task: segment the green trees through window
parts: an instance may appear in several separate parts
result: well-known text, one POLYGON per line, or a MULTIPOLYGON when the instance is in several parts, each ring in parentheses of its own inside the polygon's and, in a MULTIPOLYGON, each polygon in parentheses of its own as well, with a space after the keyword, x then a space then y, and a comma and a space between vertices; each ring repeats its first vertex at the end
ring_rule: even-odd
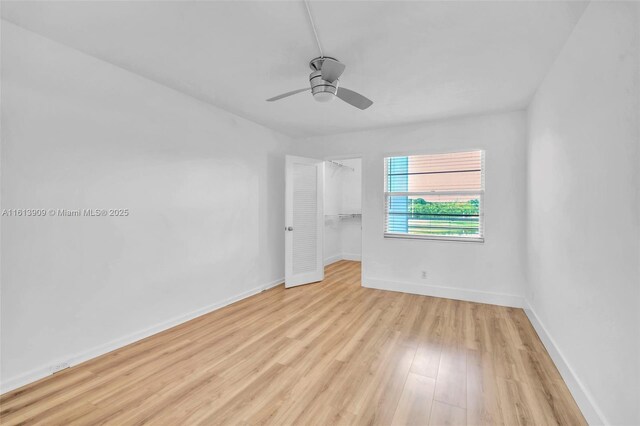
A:
POLYGON ((422 198, 415 199, 410 199, 409 210, 407 215, 408 229, 408 234, 419 235, 457 236, 468 235, 479 235, 479 199, 473 199, 466 201, 435 201, 437 202, 426 201, 422 198))
POLYGON ((422 198, 410 199, 409 213, 417 215, 451 215, 478 216, 480 212, 479 209, 479 199, 472 199, 465 202, 458 201, 444 202, 432 202, 426 201, 422 198))

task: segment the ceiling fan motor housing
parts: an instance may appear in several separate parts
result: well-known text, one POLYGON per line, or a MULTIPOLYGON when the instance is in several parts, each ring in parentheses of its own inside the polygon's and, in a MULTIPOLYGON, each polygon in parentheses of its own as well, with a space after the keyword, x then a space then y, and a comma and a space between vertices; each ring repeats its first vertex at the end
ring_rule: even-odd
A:
POLYGON ((315 100, 319 102, 327 102, 333 100, 336 94, 338 86, 338 79, 332 82, 322 79, 322 75, 321 68, 325 58, 316 58, 310 61, 309 66, 314 71, 310 74, 309 79, 312 92, 315 100))

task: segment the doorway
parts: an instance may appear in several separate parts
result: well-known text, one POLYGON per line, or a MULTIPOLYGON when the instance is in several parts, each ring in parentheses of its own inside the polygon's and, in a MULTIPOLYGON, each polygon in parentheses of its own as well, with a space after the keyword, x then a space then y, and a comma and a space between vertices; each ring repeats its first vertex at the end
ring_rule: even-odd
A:
POLYGON ((287 155, 285 166, 285 287, 289 288, 324 280, 324 267, 341 260, 354 261, 361 261, 362 245, 362 162, 360 158, 333 160, 324 160, 287 155))
POLYGON ((324 266, 342 260, 361 261, 362 253, 362 161, 360 157, 347 159, 325 160, 324 165, 324 266))

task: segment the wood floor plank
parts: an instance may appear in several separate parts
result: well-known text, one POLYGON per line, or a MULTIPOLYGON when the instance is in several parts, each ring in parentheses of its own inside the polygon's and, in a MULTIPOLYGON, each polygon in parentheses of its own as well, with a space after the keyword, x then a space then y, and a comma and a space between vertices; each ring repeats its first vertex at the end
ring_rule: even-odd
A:
POLYGON ((411 372, 417 374, 435 379, 436 379, 439 367, 442 350, 441 344, 425 342, 418 347, 411 368, 411 372))
POLYGON ((430 418, 429 423, 430 426, 462 426, 466 425, 466 410, 459 407, 454 406, 438 401, 434 401, 430 418))
POLYGON ((62 425, 215 424, 321 424, 409 424, 413 425, 478 424, 587 424, 523 310, 371 289, 360 287, 360 262, 340 261, 327 267, 324 282, 290 289, 277 287, 0 396, 0 424, 5 425, 30 424, 62 425))
POLYGON ((477 350, 467 350, 467 422, 471 425, 498 425, 505 424, 499 404, 499 397, 497 381, 493 364, 493 358, 489 352, 477 350))
POLYGON ((408 375, 392 421, 392 425, 421 425, 428 424, 433 398, 435 387, 435 379, 423 376, 413 373, 409 373, 408 375))
POLYGON ((437 376, 434 398, 437 401, 462 408, 466 408, 467 390, 466 391, 467 379, 466 375, 467 361, 467 357, 466 350, 455 346, 445 346, 442 350, 440 359, 440 363, 437 376))
POLYGON ((543 413, 538 408, 531 389, 524 384, 518 381, 498 377, 497 381, 499 393, 499 399, 505 425, 518 425, 522 426, 529 425, 539 425, 546 424, 543 413))

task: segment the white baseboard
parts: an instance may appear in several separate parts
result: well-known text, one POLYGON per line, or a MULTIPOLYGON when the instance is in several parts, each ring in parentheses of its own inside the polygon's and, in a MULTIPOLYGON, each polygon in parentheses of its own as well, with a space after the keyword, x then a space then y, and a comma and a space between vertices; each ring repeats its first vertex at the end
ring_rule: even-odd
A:
POLYGON ((524 301, 524 310, 531 323, 536 331, 570 391, 585 418, 590 425, 606 425, 611 424, 606 418, 595 402, 593 397, 580 380, 569 363, 560 350, 554 339, 549 333, 527 300, 524 301))
POLYGON ((341 254, 337 254, 328 257, 324 259, 324 265, 326 266, 336 262, 342 260, 342 256, 341 254))
POLYGON ((344 253, 342 254, 342 258, 343 260, 356 261, 361 261, 361 256, 360 254, 356 254, 344 253))
POLYGON ((91 348, 85 351, 54 360, 43 366, 9 379, 0 383, 0 395, 41 379, 52 374, 51 367, 65 363, 70 366, 74 366, 130 344, 168 329, 246 298, 283 283, 285 279, 277 279, 265 285, 256 287, 252 289, 226 299, 220 302, 214 303, 191 312, 173 318, 153 326, 130 334, 96 347, 91 348))
POLYGON ((341 260, 360 261, 361 261, 361 256, 360 254, 356 254, 342 253, 343 254, 338 254, 327 257, 324 261, 324 265, 326 266, 341 260))
POLYGON ((363 278, 363 287, 430 296, 460 300, 504 306, 521 308, 523 306, 524 298, 520 296, 498 293, 487 292, 449 287, 426 285, 404 282, 399 282, 368 278, 363 278))

